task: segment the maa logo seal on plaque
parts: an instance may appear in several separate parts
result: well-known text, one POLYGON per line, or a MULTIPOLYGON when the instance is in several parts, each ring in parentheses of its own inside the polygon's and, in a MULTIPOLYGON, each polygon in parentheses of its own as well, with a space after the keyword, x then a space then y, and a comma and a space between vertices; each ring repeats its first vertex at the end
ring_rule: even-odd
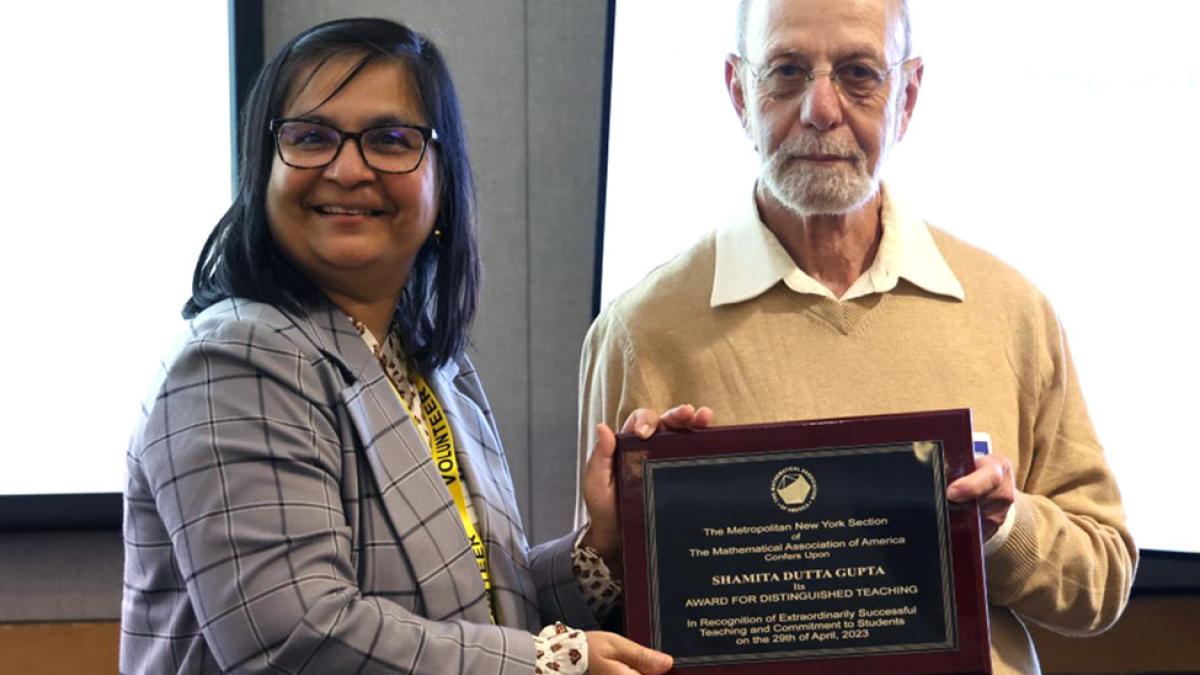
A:
POLYGON ((772 479, 771 490, 772 498, 782 510, 790 512, 799 512, 808 508, 814 502, 817 492, 817 485, 813 475, 806 469, 792 466, 779 470, 772 479))

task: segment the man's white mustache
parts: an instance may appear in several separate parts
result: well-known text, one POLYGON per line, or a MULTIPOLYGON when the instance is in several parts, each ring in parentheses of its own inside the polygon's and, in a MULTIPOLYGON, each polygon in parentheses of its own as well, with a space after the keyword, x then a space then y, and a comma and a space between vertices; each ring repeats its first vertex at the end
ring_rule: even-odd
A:
POLYGON ((859 162, 865 161, 865 156, 861 149, 852 143, 826 138, 819 138, 803 137, 785 142, 779 149, 783 155, 791 157, 820 155, 842 157, 849 158, 859 162))

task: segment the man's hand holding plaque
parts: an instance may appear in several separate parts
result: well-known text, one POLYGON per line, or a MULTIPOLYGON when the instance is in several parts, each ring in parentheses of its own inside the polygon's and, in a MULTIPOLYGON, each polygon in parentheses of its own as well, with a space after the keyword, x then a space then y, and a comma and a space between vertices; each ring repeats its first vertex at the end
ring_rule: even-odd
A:
MULTIPOLYGON (((615 578, 620 579, 622 575, 622 564, 616 498, 615 467, 616 436, 606 424, 598 424, 596 431, 597 441, 587 463, 583 480, 585 500, 591 524, 581 544, 595 549, 605 561, 615 578)), ((707 428, 713 420, 713 411, 706 407, 697 408, 690 404, 680 404, 660 414, 648 409, 638 409, 627 418, 620 432, 648 440, 658 429, 678 431, 707 428)))
MULTIPOLYGON (((590 523, 580 545, 593 549, 601 556, 615 580, 621 580, 622 566, 616 497, 615 464, 616 437, 607 425, 601 424, 597 430, 597 442, 585 470, 583 484, 590 523)), ((602 631, 588 631, 588 672, 598 675, 633 672, 652 675, 658 675, 671 669, 672 661, 669 655, 650 649, 619 635, 602 631)), ((658 430, 685 430, 706 428, 712 420, 712 411, 707 408, 696 408, 690 405, 679 405, 660 414, 648 409, 636 409, 623 424, 622 432, 643 439, 649 438, 658 430)))

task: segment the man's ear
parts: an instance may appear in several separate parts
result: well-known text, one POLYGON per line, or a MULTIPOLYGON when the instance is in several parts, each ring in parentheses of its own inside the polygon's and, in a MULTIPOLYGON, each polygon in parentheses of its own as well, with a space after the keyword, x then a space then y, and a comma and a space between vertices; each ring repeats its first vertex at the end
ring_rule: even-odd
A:
POLYGON ((901 71, 906 73, 902 104, 902 113, 899 133, 897 139, 902 139, 906 132, 916 104, 923 76, 923 60, 919 57, 915 57, 910 65, 901 65, 901 71))
POLYGON ((725 82, 728 94, 738 116, 745 133, 750 137, 750 127, 746 104, 744 84, 742 80, 741 60, 736 54, 728 54, 725 60, 725 82))

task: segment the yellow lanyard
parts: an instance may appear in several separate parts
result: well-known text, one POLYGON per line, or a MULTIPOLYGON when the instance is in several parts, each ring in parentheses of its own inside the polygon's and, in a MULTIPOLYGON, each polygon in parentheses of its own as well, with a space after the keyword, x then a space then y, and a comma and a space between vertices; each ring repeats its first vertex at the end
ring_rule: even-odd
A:
MULTIPOLYGON (((494 599, 485 546, 468 511, 462 475, 457 459, 457 453, 453 434, 436 396, 423 377, 416 373, 411 373, 410 378, 417 387, 422 415, 422 421, 428 432, 427 437, 434 462, 454 502, 471 546, 489 603, 489 611, 492 623, 496 623, 494 599)), ((403 406, 408 407, 393 382, 393 387, 403 406)))

